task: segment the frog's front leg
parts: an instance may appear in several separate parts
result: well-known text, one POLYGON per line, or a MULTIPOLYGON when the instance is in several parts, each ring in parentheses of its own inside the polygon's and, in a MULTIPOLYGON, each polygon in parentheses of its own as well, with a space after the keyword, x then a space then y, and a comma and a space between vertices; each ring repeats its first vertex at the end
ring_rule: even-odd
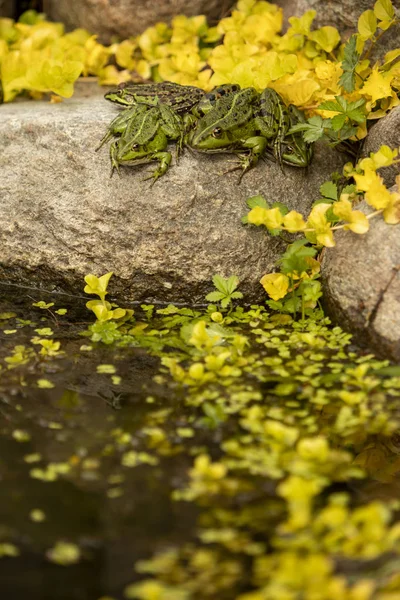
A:
POLYGON ((153 181, 151 185, 153 185, 157 179, 166 173, 170 165, 172 158, 171 152, 164 151, 166 152, 158 152, 151 155, 151 160, 159 160, 159 165, 157 169, 148 177, 143 180, 145 181, 153 178, 153 181))
POLYGON ((250 169, 256 165, 259 159, 263 154, 267 146, 267 141, 265 137, 259 136, 255 136, 247 139, 242 142, 241 149, 247 149, 251 151, 246 154, 239 156, 239 165, 235 168, 241 168, 242 170, 238 183, 240 183, 244 174, 250 169))
POLYGON ((268 142, 266 138, 262 136, 255 136, 247 139, 242 142, 242 147, 250 150, 250 152, 246 159, 246 167, 244 170, 244 172, 252 167, 256 165, 259 159, 264 153, 267 146, 268 142))

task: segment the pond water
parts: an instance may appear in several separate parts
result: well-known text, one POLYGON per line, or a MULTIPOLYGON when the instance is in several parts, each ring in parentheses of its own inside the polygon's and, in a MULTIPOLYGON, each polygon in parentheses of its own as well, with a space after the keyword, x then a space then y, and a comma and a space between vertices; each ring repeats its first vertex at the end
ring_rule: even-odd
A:
POLYGON ((142 308, 118 327, 92 326, 95 320, 82 299, 4 288, 0 305, 0 591, 2 599, 89 600, 135 598, 147 600, 229 599, 252 600, 395 600, 400 597, 400 451, 399 422, 400 368, 376 359, 351 344, 351 338, 316 312, 303 324, 286 315, 271 315, 262 307, 237 308, 221 315, 217 309, 142 308))

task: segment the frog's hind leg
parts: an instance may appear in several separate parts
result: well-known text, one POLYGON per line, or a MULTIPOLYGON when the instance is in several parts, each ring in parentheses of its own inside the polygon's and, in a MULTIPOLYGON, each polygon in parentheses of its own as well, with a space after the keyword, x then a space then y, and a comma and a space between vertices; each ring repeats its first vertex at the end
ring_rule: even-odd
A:
POLYGON ((176 141, 176 160, 177 162, 182 151, 184 143, 185 129, 185 125, 182 119, 170 106, 160 105, 159 109, 160 111, 161 129, 168 139, 176 141))
POLYGON ((106 142, 114 135, 110 128, 103 137, 100 142, 98 146, 96 147, 95 152, 99 151, 106 142))
POLYGON ((110 148, 111 170, 110 175, 110 179, 113 175, 115 169, 120 177, 120 171, 118 159, 118 139, 111 144, 110 148))
POLYGON ((118 115, 113 120, 110 124, 108 130, 101 140, 99 146, 95 149, 96 153, 110 138, 114 137, 118 137, 122 135, 125 131, 130 123, 134 121, 132 120, 143 111, 141 107, 134 106, 124 110, 118 115))
POLYGON ((270 88, 266 88, 261 94, 260 99, 260 106, 256 121, 260 129, 262 135, 267 138, 274 138, 273 147, 275 158, 283 171, 282 160, 282 144, 285 137, 290 126, 290 114, 279 94, 274 90, 270 88))

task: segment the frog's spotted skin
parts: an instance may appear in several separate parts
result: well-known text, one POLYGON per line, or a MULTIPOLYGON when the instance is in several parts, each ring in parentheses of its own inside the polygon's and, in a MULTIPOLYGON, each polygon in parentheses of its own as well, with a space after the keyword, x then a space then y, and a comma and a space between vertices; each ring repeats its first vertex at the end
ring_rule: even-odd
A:
POLYGON ((134 165, 147 163, 155 160, 159 160, 159 166, 151 176, 154 180, 166 173, 171 161, 171 153, 166 150, 169 140, 177 141, 180 149, 183 132, 183 126, 181 118, 169 107, 163 105, 155 107, 140 105, 133 114, 120 138, 111 143, 110 154, 112 166, 111 176, 115 168, 119 173, 119 165, 134 165))
MULTIPOLYGON (((156 149, 165 150, 166 144, 162 134, 166 135, 167 139, 178 140, 178 154, 181 149, 185 127, 178 115, 186 113, 203 97, 204 91, 193 86, 184 86, 170 82, 143 84, 136 84, 132 82, 121 84, 115 89, 105 94, 106 99, 125 107, 124 111, 113 120, 108 131, 103 137, 97 150, 112 137, 121 138, 113 143, 110 149, 113 173, 114 168, 118 170, 119 164, 136 164, 144 162, 148 155, 148 160, 153 160, 156 149), (135 153, 130 150, 127 143, 128 139, 136 144, 135 153), (151 127, 156 128, 161 127, 161 132, 158 136, 156 130, 152 131, 151 127), (146 129, 145 142, 139 138, 146 129), (135 131, 139 137, 133 142, 132 139, 135 131), (146 108, 153 108, 152 113, 147 112, 146 108)), ((163 155, 162 162, 166 168, 158 176, 165 172, 168 166, 163 155)))
POLYGON ((237 147, 240 143, 240 135, 242 131, 242 126, 249 123, 253 120, 253 110, 252 105, 258 98, 257 91, 253 88, 246 88, 235 93, 228 94, 220 97, 212 108, 210 108, 198 122, 195 129, 190 135, 188 139, 190 146, 199 151, 217 151, 221 148, 237 147))
POLYGON ((138 112, 138 108, 139 107, 135 106, 125 110, 114 119, 111 123, 106 134, 105 134, 100 142, 99 146, 96 148, 96 152, 112 137, 117 137, 123 133, 131 120, 138 112))
POLYGON ((296 166, 306 166, 310 159, 310 152, 302 137, 286 136, 292 120, 296 122, 296 114, 291 115, 278 94, 273 90, 267 89, 260 95, 252 88, 234 89, 230 86, 222 86, 224 94, 216 94, 216 89, 204 96, 196 109, 201 116, 184 138, 186 143, 192 149, 203 152, 233 152, 239 155, 239 163, 243 173, 255 165, 260 157, 271 148, 276 159, 280 164, 284 162, 296 166))
POLYGON ((184 86, 172 82, 166 81, 161 83, 139 84, 140 83, 126 82, 121 84, 115 89, 105 94, 105 99, 123 106, 131 106, 139 104, 144 104, 150 106, 157 106, 163 104, 171 107, 176 113, 181 114, 187 112, 196 104, 201 100, 205 93, 202 89, 192 86, 184 86))
POLYGON ((240 90, 240 86, 236 84, 224 84, 215 88, 203 96, 193 111, 197 116, 201 116, 205 114, 215 107, 217 101, 232 94, 238 93, 240 90))

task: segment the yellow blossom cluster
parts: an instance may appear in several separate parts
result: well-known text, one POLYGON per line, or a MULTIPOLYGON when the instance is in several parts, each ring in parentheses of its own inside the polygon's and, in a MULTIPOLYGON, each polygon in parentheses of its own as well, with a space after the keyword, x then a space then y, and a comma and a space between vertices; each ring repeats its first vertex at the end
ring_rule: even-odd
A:
MULTIPOLYGON (((373 9, 363 12, 358 21, 356 62, 351 66, 351 77, 356 77, 352 91, 345 91, 342 84, 346 58, 345 45, 337 29, 331 26, 312 29, 316 13, 311 9, 300 17, 289 17, 289 29, 282 35, 283 13, 281 7, 262 0, 240 0, 231 15, 221 20, 216 27, 209 27, 204 14, 190 18, 180 15, 174 18, 170 27, 164 23, 158 23, 138 36, 107 46, 98 43, 96 37, 81 28, 65 35, 62 23, 48 23, 42 15, 23 16, 18 23, 8 19, 0 19, 0 70, 4 101, 9 102, 24 89, 35 95, 50 91, 67 98, 72 95, 74 81, 81 75, 96 75, 101 84, 113 85, 131 79, 169 80, 184 85, 196 85, 206 90, 220 84, 233 83, 262 90, 266 87, 273 87, 285 100, 305 110, 308 116, 315 114, 331 118, 333 113, 317 109, 319 105, 341 95, 351 103, 364 98, 367 118, 372 119, 380 118, 400 102, 397 93, 400 88, 400 48, 388 52, 380 63, 372 63, 369 57, 371 50, 383 33, 398 22, 391 0, 376 0, 373 9)), ((367 129, 363 122, 358 128, 357 138, 365 137, 367 129)))

